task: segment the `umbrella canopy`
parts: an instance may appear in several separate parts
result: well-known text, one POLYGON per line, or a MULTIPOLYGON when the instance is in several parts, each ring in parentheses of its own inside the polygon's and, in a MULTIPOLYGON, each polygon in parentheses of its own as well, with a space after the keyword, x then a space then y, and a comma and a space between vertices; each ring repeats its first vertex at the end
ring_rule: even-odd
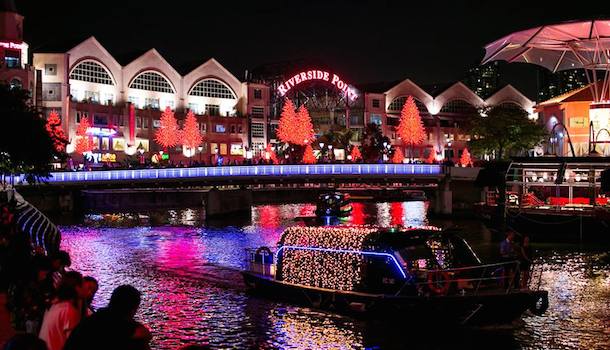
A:
POLYGON ((585 68, 588 72, 587 77, 590 82, 598 80, 597 75, 599 71, 603 71, 603 82, 601 91, 595 91, 595 101, 604 100, 609 91, 608 84, 610 65, 610 20, 589 20, 541 26, 513 33, 489 44, 485 47, 486 53, 483 64, 496 60, 504 60, 510 62, 520 62, 536 64, 546 68, 553 72, 571 69, 585 68))

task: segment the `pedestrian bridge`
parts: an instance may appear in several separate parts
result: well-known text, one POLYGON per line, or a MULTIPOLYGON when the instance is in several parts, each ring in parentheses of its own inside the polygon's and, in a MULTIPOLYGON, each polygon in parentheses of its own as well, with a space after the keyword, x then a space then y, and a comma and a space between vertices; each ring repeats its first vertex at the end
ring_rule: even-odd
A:
MULTIPOLYGON (((64 186, 82 186, 109 185, 113 187, 129 185, 148 185, 162 183, 169 184, 173 182, 180 184, 189 183, 205 185, 246 184, 288 182, 316 182, 331 181, 335 182, 379 180, 384 181, 414 181, 437 182, 445 177, 442 165, 426 164, 315 164, 313 165, 262 165, 240 166, 173 168, 143 169, 107 170, 70 172, 51 172, 51 177, 44 181, 49 185, 64 186)), ((16 183, 28 184, 22 182, 17 178, 16 183)))

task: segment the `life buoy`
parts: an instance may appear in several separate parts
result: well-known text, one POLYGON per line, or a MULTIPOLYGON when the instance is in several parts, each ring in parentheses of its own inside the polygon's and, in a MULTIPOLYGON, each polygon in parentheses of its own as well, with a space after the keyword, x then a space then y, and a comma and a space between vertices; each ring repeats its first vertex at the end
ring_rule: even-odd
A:
POLYGON ((427 286, 434 294, 439 295, 445 295, 448 293, 450 286, 450 276, 448 272, 444 271, 433 271, 428 273, 427 278, 427 286))

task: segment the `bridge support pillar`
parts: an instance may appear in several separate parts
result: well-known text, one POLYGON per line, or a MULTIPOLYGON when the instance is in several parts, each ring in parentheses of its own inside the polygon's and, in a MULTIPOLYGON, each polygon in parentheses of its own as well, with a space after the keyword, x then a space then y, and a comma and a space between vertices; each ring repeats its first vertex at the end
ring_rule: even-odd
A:
POLYGON ((205 200, 205 208, 206 218, 210 218, 233 214, 247 213, 251 210, 252 204, 252 191, 249 189, 243 189, 221 190, 215 188, 208 191, 205 200))
POLYGON ((435 206, 434 210, 436 214, 447 215, 452 214, 453 204, 453 199, 452 192, 450 186, 450 180, 447 178, 440 182, 438 186, 438 190, 436 191, 435 206))

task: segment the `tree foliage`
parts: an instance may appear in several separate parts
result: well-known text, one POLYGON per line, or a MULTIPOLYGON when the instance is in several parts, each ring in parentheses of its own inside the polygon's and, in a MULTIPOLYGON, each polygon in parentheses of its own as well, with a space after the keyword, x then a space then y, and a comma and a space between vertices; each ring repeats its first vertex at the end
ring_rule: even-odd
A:
POLYGON ((92 126, 87 117, 83 116, 80 120, 76 132, 76 138, 75 151, 79 154, 83 154, 87 152, 91 152, 95 147, 94 142, 91 135, 87 134, 88 129, 92 126))
POLYGON ((389 138, 382 133, 380 126, 374 123, 371 123, 366 126, 363 136, 362 143, 362 154, 365 161, 370 162, 375 162, 379 161, 386 150, 384 144, 388 145, 392 143, 389 138))
POLYGON ((304 150, 302 162, 305 164, 314 164, 316 163, 316 159, 313 153, 313 149, 311 145, 309 144, 307 144, 304 150))
POLYGON ((297 118, 294 105, 290 99, 286 98, 284 104, 280 118, 277 131, 277 136, 279 140, 286 143, 290 143, 293 139, 293 133, 294 127, 297 122, 297 118))
POLYGON ((12 88, 7 85, 0 84, 0 114, 3 119, 3 126, 0 130, 0 172, 3 178, 15 174, 23 174, 28 181, 37 181, 49 176, 50 163, 61 156, 55 149, 53 140, 46 129, 46 122, 35 108, 29 102, 29 91, 17 88, 12 88))
POLYGON ((397 133, 401 138, 402 142, 407 145, 412 146, 421 144, 425 138, 425 129, 418 109, 412 96, 409 95, 401 111, 401 115, 399 124, 397 128, 397 133))
POLYGON ((47 119, 46 125, 46 129, 52 140, 54 144, 55 150, 58 154, 62 154, 65 152, 66 146, 69 142, 68 138, 67 138, 61 125, 61 119, 58 113, 53 109, 47 119))
POLYGON ((395 147, 394 153, 391 160, 393 162, 391 163, 399 164, 403 163, 405 157, 401 147, 395 147))
POLYGON ((362 155, 357 145, 354 145, 352 148, 351 153, 351 155, 350 153, 353 162, 356 162, 362 159, 362 155))
POLYGON ((195 116, 192 111, 189 111, 186 116, 182 132, 182 139, 183 145, 187 148, 192 150, 195 149, 202 144, 203 139, 195 116))
POLYGON ((536 123, 528 118, 527 112, 519 109, 498 106, 489 111, 487 116, 475 118, 472 122, 472 139, 468 144, 473 153, 480 155, 487 154, 495 154, 495 159, 499 160, 511 155, 514 155, 532 148, 542 142, 546 135, 544 127, 536 123))
POLYGON ((155 141, 164 148, 167 149, 178 145, 179 140, 181 135, 176 119, 173 112, 170 107, 166 107, 164 111, 161 116, 159 129, 155 133, 155 141))

